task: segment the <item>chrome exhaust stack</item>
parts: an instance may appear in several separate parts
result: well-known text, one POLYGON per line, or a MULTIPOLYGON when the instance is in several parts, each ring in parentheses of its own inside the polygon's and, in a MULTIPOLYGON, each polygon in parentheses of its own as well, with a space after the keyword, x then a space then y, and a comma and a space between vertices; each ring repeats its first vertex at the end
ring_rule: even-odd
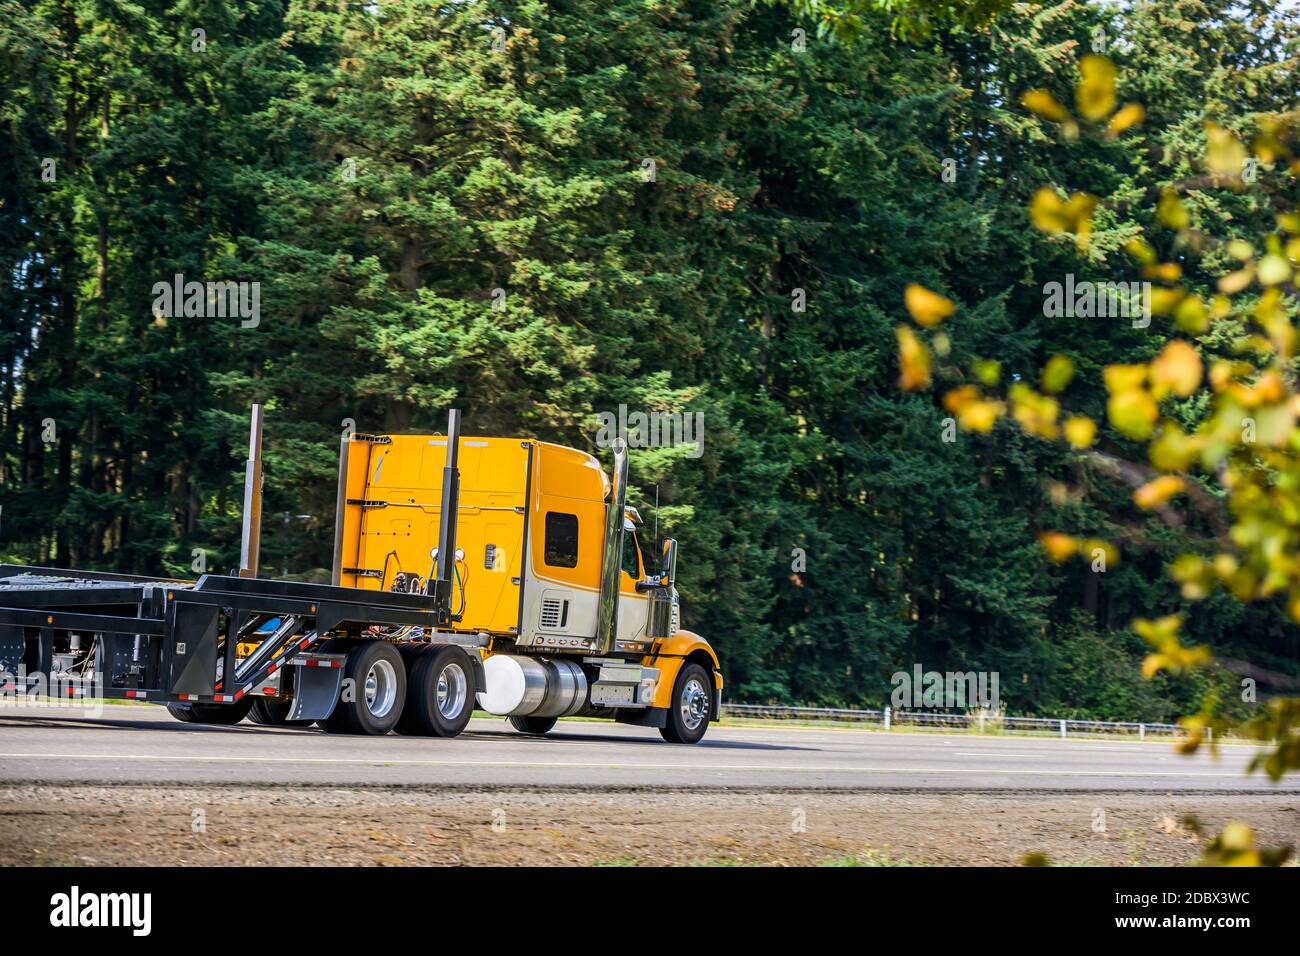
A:
POLYGON ((626 443, 621 436, 613 440, 614 461, 602 560, 597 623, 595 655, 608 654, 613 647, 617 628, 617 615, 621 559, 623 547, 628 466, 626 443))

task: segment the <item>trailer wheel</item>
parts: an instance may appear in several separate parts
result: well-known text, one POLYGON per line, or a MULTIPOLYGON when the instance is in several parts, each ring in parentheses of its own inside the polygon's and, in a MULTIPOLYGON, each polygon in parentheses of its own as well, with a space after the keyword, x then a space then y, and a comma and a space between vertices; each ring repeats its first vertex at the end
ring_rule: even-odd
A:
POLYGON ((556 725, 558 719, 549 717, 513 716, 508 719, 514 729, 525 734, 538 736, 545 735, 556 725))
POLYGON ((455 646, 432 646, 407 658, 410 666, 406 706, 397 728, 399 733, 453 738, 463 732, 471 717, 476 698, 477 690, 474 667, 465 651, 455 646))
POLYGON ((229 704, 194 703, 186 704, 168 704, 167 709, 173 717, 183 722, 218 725, 232 725, 240 723, 249 714, 255 699, 245 697, 239 701, 229 704))
POLYGON ((665 726, 660 731, 663 738, 671 743, 693 744, 702 739, 707 729, 712 696, 710 689, 712 685, 710 677, 700 665, 691 663, 683 667, 676 680, 665 726))
POLYGON ((288 715, 292 706, 291 702, 264 698, 255 698, 248 716, 251 721, 260 725, 283 726, 309 726, 316 722, 312 720, 289 720, 288 715))
POLYGON ((344 668, 344 690, 332 713, 320 724, 327 732, 382 736, 392 730, 402 714, 406 696, 406 671, 397 648, 383 640, 367 640, 357 644, 349 651, 344 668))

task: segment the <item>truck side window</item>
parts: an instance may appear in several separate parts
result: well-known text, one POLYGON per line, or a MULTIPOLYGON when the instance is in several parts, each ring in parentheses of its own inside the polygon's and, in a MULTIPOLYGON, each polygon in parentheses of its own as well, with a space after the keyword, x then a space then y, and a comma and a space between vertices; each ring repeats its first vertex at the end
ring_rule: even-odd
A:
POLYGON ((578 518, 572 514, 553 512, 547 512, 545 520, 544 563, 550 566, 572 568, 577 566, 578 546, 578 518))
POLYGON ((623 540, 623 547, 621 563, 622 570, 635 580, 640 580, 640 570, 638 560, 638 549, 637 542, 634 532, 625 529, 623 540))

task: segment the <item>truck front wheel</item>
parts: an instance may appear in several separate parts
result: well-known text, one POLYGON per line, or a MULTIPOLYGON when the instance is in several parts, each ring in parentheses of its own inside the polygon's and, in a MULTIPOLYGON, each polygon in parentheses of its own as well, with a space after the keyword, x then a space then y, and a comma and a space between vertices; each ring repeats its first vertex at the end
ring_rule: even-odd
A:
POLYGON ((400 654, 392 644, 381 640, 366 640, 358 643, 349 651, 344 668, 343 689, 334 710, 322 725, 327 732, 367 735, 384 735, 391 731, 403 713, 406 695, 406 671, 400 654))
POLYGON ((712 698, 710 677, 700 665, 691 663, 682 668, 676 680, 665 726, 660 731, 664 739, 672 743, 693 744, 702 739, 707 729, 712 698))

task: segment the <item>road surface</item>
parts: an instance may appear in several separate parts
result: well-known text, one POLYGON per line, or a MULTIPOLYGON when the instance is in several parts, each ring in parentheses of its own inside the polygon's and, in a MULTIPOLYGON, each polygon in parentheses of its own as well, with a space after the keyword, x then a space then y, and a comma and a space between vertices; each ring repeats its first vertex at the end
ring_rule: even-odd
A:
POLYGON ((666 744, 656 731, 598 722, 562 722, 545 738, 522 737, 500 719, 474 719, 463 736, 450 740, 392 735, 381 738, 328 735, 316 729, 269 728, 247 722, 234 727, 197 726, 174 721, 162 707, 106 705, 98 718, 55 709, 0 706, 0 783, 271 785, 277 784, 448 787, 635 788, 899 790, 933 790, 937 792, 1034 791, 1293 794, 1300 792, 1300 778, 1274 785, 1261 773, 1245 774, 1252 747, 1228 744, 1215 761, 1208 755, 1180 756, 1167 741, 990 737, 791 727, 711 727, 703 743, 692 747, 666 744))

